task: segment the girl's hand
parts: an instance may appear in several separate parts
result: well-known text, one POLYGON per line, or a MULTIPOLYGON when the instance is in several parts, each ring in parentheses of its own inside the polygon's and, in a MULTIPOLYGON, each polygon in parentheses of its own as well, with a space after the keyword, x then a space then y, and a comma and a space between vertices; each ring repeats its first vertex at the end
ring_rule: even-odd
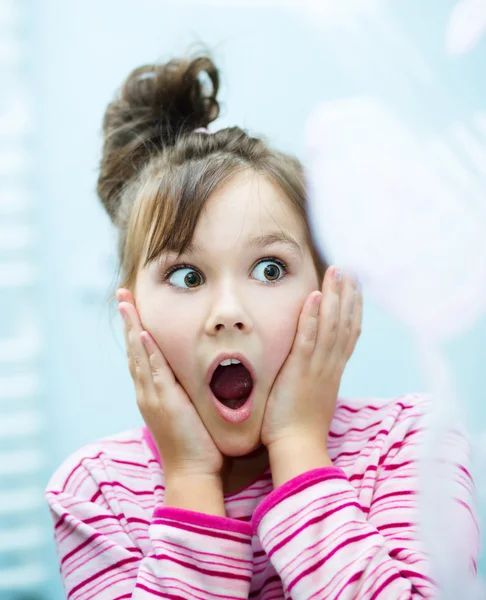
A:
POLYGON ((135 385, 137 403, 144 420, 159 450, 163 464, 165 478, 173 480, 180 477, 219 476, 223 465, 223 457, 204 426, 194 406, 178 381, 152 336, 143 329, 132 295, 129 290, 121 288, 116 292, 120 311, 125 321, 124 332, 130 373, 135 385), (141 342, 145 336, 148 343, 141 342))
POLYGON ((296 448, 313 446, 326 449, 327 437, 334 412, 342 375, 347 362, 352 355, 361 331, 362 317, 362 296, 359 289, 350 277, 343 276, 340 284, 335 274, 339 270, 333 266, 325 272, 322 292, 312 292, 303 306, 292 348, 277 377, 270 393, 264 415, 261 434, 262 443, 270 450, 289 448, 289 444, 296 448))

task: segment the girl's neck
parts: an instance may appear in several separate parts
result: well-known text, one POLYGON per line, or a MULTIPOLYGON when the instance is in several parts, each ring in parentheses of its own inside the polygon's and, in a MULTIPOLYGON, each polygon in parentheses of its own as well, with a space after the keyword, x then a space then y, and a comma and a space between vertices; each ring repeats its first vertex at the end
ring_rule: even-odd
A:
POLYGON ((223 489, 225 495, 235 493, 251 484, 256 479, 268 468, 269 464, 268 452, 265 446, 261 446, 249 454, 239 457, 225 457, 225 461, 222 473, 223 489))

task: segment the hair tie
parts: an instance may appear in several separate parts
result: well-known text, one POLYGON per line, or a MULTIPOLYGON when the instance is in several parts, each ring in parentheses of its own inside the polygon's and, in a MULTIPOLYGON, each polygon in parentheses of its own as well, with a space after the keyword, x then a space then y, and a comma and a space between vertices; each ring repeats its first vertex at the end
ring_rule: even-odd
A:
POLYGON ((205 133, 209 135, 213 133, 208 130, 208 129, 204 127, 201 127, 194 130, 192 131, 194 132, 198 132, 205 133))

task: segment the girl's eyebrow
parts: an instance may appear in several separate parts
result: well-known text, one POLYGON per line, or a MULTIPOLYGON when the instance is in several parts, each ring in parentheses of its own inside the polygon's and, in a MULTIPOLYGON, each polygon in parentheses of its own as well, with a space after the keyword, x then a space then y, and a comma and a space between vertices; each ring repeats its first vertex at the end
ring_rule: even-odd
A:
MULTIPOLYGON (((292 251, 296 251, 300 254, 302 254, 302 250, 296 240, 288 234, 282 231, 273 231, 260 235, 251 237, 247 239, 244 245, 245 248, 254 248, 263 249, 269 246, 277 243, 284 244, 291 247, 292 251)), ((183 254, 189 254, 204 253, 206 248, 191 241, 186 247, 183 254)))

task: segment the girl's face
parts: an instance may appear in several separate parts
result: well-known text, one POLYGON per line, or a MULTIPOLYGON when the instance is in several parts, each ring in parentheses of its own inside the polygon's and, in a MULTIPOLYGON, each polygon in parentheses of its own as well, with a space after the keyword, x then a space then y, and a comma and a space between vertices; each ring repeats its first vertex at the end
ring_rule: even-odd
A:
POLYGON ((191 248, 176 260, 176 255, 168 253, 138 273, 135 300, 143 325, 153 336, 177 378, 193 403, 201 419, 217 446, 224 455, 234 457, 246 455, 261 446, 260 433, 266 403, 274 381, 292 346, 301 309, 308 294, 320 287, 301 219, 286 197, 262 176, 248 171, 234 176, 208 200, 195 229, 191 248), (243 354, 252 365, 256 375, 253 411, 247 420, 239 424, 231 424, 221 417, 214 406, 206 382, 208 370, 216 357, 222 352, 243 354), (165 273, 176 265, 180 267, 165 278, 165 273), (289 238, 277 240, 274 236, 289 238))

